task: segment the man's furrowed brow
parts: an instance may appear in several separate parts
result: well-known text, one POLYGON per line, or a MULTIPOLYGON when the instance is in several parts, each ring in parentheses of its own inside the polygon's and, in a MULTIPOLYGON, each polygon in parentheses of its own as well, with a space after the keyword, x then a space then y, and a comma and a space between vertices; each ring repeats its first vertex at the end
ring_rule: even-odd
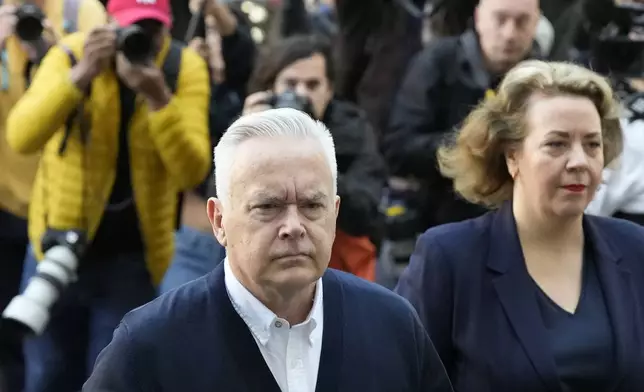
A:
POLYGON ((328 196, 325 192, 321 191, 317 191, 312 193, 304 195, 304 199, 308 202, 317 203, 326 202, 324 201, 328 200, 328 196))
POLYGON ((251 200, 255 201, 256 202, 279 202, 283 201, 283 197, 282 197, 276 193, 272 192, 262 191, 256 191, 252 196, 251 200))

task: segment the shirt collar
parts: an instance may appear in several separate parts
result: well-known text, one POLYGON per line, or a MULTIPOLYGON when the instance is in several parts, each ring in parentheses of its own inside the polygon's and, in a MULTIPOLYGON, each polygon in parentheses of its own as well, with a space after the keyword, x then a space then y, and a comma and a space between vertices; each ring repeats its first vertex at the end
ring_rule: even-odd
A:
MULTIPOLYGON (((271 336, 272 327, 279 318, 250 292, 241 283, 234 274, 230 266, 227 257, 224 261, 224 271, 225 285, 230 299, 236 311, 245 322, 257 340, 263 345, 267 344, 271 336)), ((309 343, 312 344, 317 339, 321 339, 321 328, 319 328, 323 319, 323 299, 322 278, 317 281, 313 305, 309 315, 303 323, 290 327, 306 328, 309 338, 309 343)))

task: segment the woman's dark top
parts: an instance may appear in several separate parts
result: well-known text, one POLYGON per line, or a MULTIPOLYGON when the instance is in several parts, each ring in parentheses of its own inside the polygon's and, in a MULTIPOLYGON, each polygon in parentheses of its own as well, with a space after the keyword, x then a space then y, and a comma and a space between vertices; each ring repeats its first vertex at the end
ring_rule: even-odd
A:
POLYGON ((606 391, 612 376, 614 360, 613 334, 610 320, 592 252, 587 245, 584 257, 582 288, 578 306, 573 314, 563 309, 552 300, 537 286, 537 296, 542 318, 545 326, 551 351, 553 355, 563 391, 570 392, 606 391))

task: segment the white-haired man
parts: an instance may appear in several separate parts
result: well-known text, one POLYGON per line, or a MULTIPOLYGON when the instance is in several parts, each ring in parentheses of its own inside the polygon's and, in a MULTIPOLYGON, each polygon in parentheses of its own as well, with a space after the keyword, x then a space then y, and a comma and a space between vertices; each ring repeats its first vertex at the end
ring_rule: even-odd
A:
POLYGON ((333 141, 325 125, 294 109, 274 109, 242 117, 229 128, 215 149, 217 199, 210 198, 207 209, 214 233, 227 252, 227 259, 207 276, 187 284, 128 314, 115 333, 113 341, 102 353, 84 390, 193 392, 226 391, 299 392, 330 391, 425 391, 440 392, 452 390, 443 367, 415 312, 406 301, 385 289, 346 273, 328 269, 340 201, 336 193, 337 169, 333 141))

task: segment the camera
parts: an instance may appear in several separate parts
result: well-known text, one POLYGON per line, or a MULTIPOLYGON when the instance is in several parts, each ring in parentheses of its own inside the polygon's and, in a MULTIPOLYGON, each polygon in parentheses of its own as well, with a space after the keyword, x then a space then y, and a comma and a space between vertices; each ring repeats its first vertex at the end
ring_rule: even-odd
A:
POLYGON ((605 26, 601 26, 591 40, 590 50, 591 64, 592 68, 598 72, 618 79, 623 78, 644 77, 644 5, 636 3, 624 3, 622 4, 614 4, 609 15, 605 15, 609 21, 605 26))
POLYGON ((31 42, 39 40, 42 35, 44 28, 43 23, 45 19, 45 15, 39 7, 30 3, 25 3, 18 8, 15 14, 17 19, 15 30, 16 34, 22 41, 31 42))
POLYGON ((77 231, 59 231, 49 230, 43 239, 43 245, 44 259, 38 263, 36 274, 32 277, 23 293, 13 298, 2 314, 3 323, 12 325, 13 329, 20 331, 24 335, 40 335, 45 329, 50 318, 49 309, 58 299, 66 287, 76 280, 76 273, 79 263, 79 255, 83 252, 87 242, 83 232, 77 231))
POLYGON ((306 97, 298 95, 292 90, 288 90, 278 95, 273 95, 269 101, 268 104, 274 108, 290 108, 298 110, 303 112, 307 114, 312 117, 315 117, 313 113, 313 109, 311 101, 306 97))
POLYGON ((129 26, 120 28, 117 31, 116 46, 118 51, 122 52, 129 62, 136 64, 145 64, 151 61, 154 57, 154 50, 152 37, 139 25, 134 24, 129 26))

